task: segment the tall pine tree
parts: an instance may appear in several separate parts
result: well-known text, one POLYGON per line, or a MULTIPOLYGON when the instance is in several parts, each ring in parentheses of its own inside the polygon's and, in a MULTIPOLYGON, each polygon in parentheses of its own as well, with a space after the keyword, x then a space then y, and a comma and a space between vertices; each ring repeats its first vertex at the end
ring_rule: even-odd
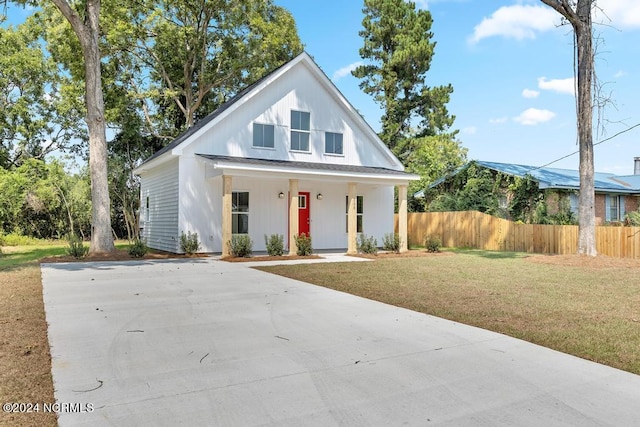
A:
MULTIPOLYGON (((431 29, 433 21, 429 11, 416 9, 415 3, 402 0, 364 0, 364 18, 362 22, 363 28, 359 33, 364 40, 364 45, 359 52, 365 63, 353 70, 353 75, 361 80, 360 87, 364 92, 373 96, 375 100, 385 110, 381 119, 382 128, 379 136, 409 170, 420 175, 422 180, 411 184, 410 192, 426 188, 432 181, 462 165, 466 160, 466 150, 456 138, 458 131, 451 128, 456 117, 449 114, 446 106, 454 89, 450 84, 442 86, 428 86, 426 79, 436 46, 431 29)), ((410 208, 420 210, 424 207, 418 201, 410 200, 410 208)))

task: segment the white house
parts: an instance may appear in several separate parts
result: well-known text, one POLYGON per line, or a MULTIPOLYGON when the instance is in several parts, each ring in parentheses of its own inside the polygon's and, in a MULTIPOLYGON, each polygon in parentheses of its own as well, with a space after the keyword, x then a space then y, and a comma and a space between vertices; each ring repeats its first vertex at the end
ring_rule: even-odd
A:
POLYGON ((142 235, 149 247, 170 252, 181 252, 179 240, 180 233, 198 232, 204 252, 228 254, 227 243, 233 234, 248 234, 254 242, 254 250, 265 250, 264 235, 283 234, 291 254, 296 252, 294 236, 304 233, 311 235, 314 249, 347 249, 348 254, 355 252, 357 233, 374 236, 381 244, 384 234, 394 232, 394 187, 399 187, 399 232, 406 251, 406 198, 408 182, 419 177, 403 171, 403 166, 360 115, 332 83, 307 53, 303 53, 246 89, 204 118, 142 164, 135 171, 141 178, 141 221, 142 235))

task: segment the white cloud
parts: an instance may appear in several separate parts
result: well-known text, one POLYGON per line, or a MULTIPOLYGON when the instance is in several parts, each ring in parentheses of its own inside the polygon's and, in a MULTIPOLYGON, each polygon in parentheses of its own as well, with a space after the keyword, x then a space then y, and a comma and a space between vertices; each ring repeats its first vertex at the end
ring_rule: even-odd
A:
POLYGON ((477 133, 477 127, 475 126, 470 126, 463 129, 462 128, 463 133, 467 134, 472 135, 477 133))
POLYGON ((614 78, 619 78, 627 76, 628 74, 627 72, 623 70, 620 70, 614 74, 614 78))
POLYGON ((500 124, 505 123, 509 120, 508 119, 507 117, 499 117, 501 118, 491 119, 488 121, 492 124, 500 124))
POLYGON ((555 79, 549 80, 545 77, 539 77, 538 80, 538 86, 540 89, 547 90, 574 95, 575 93, 575 82, 573 77, 568 78, 564 79, 555 79))
POLYGON ((546 122, 554 118, 556 114, 551 111, 547 110, 542 110, 533 108, 529 108, 523 112, 518 116, 513 120, 523 125, 531 126, 546 122))
POLYGON ((522 96, 526 98, 537 98, 541 92, 533 90, 529 89, 524 89, 522 92, 522 96))
POLYGON ((640 3, 636 0, 598 0, 597 7, 594 13, 594 22, 607 24, 619 29, 625 28, 630 29, 640 29, 640 3))
POLYGON ((496 36, 502 36, 508 38, 513 38, 518 40, 527 39, 534 39, 537 33, 553 29, 560 20, 560 15, 549 7, 545 6, 521 5, 515 5, 501 7, 488 18, 484 18, 481 23, 475 26, 473 35, 469 37, 469 43, 476 43, 485 38, 496 36))
POLYGON ((348 75, 359 66, 363 64, 361 60, 357 62, 353 63, 341 68, 334 72, 333 77, 332 75, 332 80, 336 81, 348 75))

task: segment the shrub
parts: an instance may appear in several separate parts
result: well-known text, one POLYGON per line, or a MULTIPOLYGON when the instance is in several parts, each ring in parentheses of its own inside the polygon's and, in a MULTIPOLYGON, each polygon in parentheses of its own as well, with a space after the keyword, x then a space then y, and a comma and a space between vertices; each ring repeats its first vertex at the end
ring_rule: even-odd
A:
POLYGON ((89 247, 84 245, 82 239, 75 235, 70 235, 68 238, 68 243, 67 254, 77 259, 84 258, 87 254, 89 250, 89 247))
POLYGON ((189 255, 191 255, 199 251, 201 247, 197 233, 191 233, 189 230, 188 233, 181 232, 180 241, 180 247, 183 252, 189 255))
POLYGON ((401 244, 400 238, 399 234, 395 233, 388 233, 384 235, 383 242, 383 250, 392 252, 399 253, 401 244))
POLYGON ((134 258, 140 258, 144 257, 147 253, 149 249, 148 248, 143 240, 139 239, 135 239, 132 244, 129 245, 128 252, 129 255, 134 258))
POLYGON ((4 246, 19 246, 36 245, 40 243, 39 239, 34 238, 29 236, 25 236, 17 233, 11 233, 6 235, 5 235, 0 239, 0 243, 4 246))
POLYGON ((310 236, 303 233, 304 234, 294 236, 297 248, 297 255, 302 256, 310 256, 313 252, 312 245, 312 241, 310 236))
POLYGON ((633 212, 628 212, 625 216, 625 225, 630 226, 640 226, 640 211, 631 211, 633 212))
POLYGON ((253 243, 249 236, 245 234, 241 234, 239 235, 233 235, 231 241, 228 242, 228 247, 231 254, 236 257, 250 257, 252 254, 252 249, 253 243))
POLYGON ((441 242, 440 238, 429 236, 428 235, 425 239, 425 247, 427 251, 431 253, 440 252, 441 242))
POLYGON ((269 256, 279 256, 283 255, 284 251, 284 236, 277 234, 272 234, 268 238, 266 234, 264 237, 267 251, 269 256))
POLYGON ((377 254, 378 250, 377 244, 377 240, 372 236, 368 237, 363 233, 358 236, 357 248, 358 252, 369 254, 377 254))

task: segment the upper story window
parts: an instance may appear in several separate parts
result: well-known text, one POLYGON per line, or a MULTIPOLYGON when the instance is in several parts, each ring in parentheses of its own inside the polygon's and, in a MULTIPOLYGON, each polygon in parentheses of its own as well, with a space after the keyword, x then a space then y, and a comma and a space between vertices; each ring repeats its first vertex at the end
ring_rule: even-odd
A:
POLYGON ((291 113, 291 150, 302 151, 309 151, 310 127, 310 113, 292 110, 291 113))
POLYGON ((330 154, 334 154, 343 155, 343 134, 339 133, 325 132, 325 153, 330 154))
POLYGON ((262 124, 257 123, 253 123, 253 147, 270 148, 274 148, 274 140, 275 142, 274 133, 274 125, 262 124))

